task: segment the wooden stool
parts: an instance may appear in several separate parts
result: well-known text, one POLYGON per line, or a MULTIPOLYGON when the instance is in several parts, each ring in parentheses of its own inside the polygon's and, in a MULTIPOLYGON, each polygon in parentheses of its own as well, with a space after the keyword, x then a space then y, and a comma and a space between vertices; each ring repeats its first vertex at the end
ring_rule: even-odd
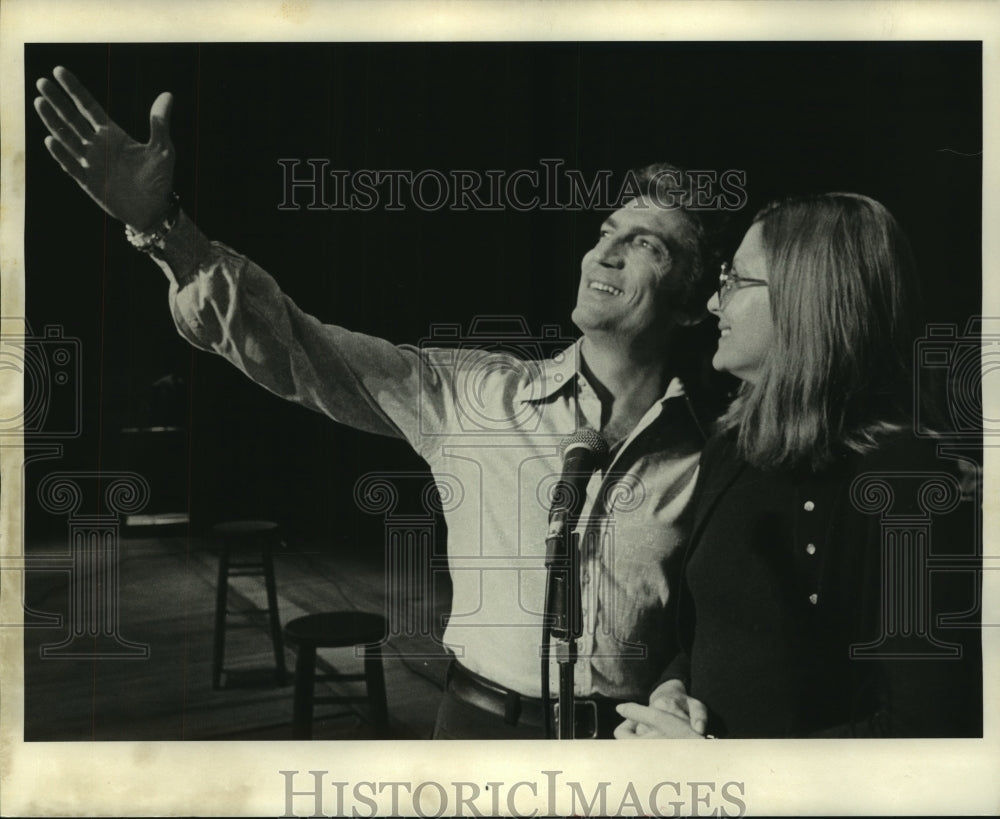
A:
POLYGON ((265 581, 267 604, 278 685, 284 684, 287 676, 282 632, 279 618, 272 553, 272 548, 282 543, 278 524, 267 521, 234 521, 214 525, 211 530, 212 537, 220 544, 220 552, 217 587, 214 637, 213 674, 213 689, 222 688, 227 614, 249 614, 258 609, 240 612, 228 612, 227 605, 230 576, 263 576, 265 581), (251 557, 234 560, 235 556, 248 553, 251 557))
POLYGON ((387 619, 381 615, 359 612, 344 611, 308 615, 294 619, 285 625, 285 639, 298 647, 295 671, 293 717, 293 739, 310 739, 312 735, 313 703, 331 703, 368 702, 373 723, 379 736, 384 736, 388 727, 386 696, 380 644, 385 638, 388 628, 387 619), (364 645, 364 673, 346 673, 316 674, 316 652, 318 648, 332 648, 364 645), (350 680, 366 680, 367 696, 338 696, 314 697, 314 683, 318 680, 350 680))

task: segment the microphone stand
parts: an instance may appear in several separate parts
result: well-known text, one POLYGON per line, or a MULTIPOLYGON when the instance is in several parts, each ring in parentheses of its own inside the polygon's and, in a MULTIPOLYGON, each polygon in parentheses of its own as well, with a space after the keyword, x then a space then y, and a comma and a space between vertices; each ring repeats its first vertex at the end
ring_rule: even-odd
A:
MULTIPOLYGON (((577 639, 582 636, 582 620, 580 578, 579 535, 571 530, 570 520, 555 533, 546 538, 547 595, 545 617, 552 623, 550 634, 556 641, 555 654, 559 668, 559 677, 556 739, 574 739, 575 713, 574 677, 577 658, 577 639)), ((548 660, 550 647, 547 642, 544 663, 545 696, 548 697, 548 660)))
POLYGON ((573 531, 585 502, 587 483, 609 455, 608 443, 594 430, 581 429, 562 440, 560 446, 563 463, 563 474, 554 491, 547 535, 545 564, 547 569, 543 623, 541 676, 546 736, 551 737, 551 721, 549 709, 549 664, 553 638, 557 640, 555 652, 559 666, 558 739, 573 739, 575 732, 574 668, 577 659, 577 640, 583 634, 580 573, 579 536, 573 531))

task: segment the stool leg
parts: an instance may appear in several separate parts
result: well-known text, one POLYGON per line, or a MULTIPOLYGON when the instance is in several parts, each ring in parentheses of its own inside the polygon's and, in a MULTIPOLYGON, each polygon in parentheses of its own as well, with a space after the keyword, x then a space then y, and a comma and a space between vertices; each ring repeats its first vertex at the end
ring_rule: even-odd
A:
POLYGON ((212 688, 220 690, 224 658, 226 618, 228 587, 229 553, 228 544, 223 544, 220 553, 217 582, 213 651, 212 688))
POLYGON ((286 671, 282 630, 279 617, 274 568, 270 545, 264 547, 263 557, 265 581, 267 595, 271 634, 276 666, 276 676, 279 685, 284 685, 286 678, 286 671))
POLYGON ((384 737, 388 731, 388 717, 385 685, 381 651, 379 645, 369 645, 364 647, 364 661, 367 693, 374 724, 378 735, 384 737))
POLYGON ((292 733, 293 739, 312 739, 313 689, 315 681, 316 647, 308 645, 300 645, 298 649, 295 671, 294 698, 293 703, 293 728, 292 733))

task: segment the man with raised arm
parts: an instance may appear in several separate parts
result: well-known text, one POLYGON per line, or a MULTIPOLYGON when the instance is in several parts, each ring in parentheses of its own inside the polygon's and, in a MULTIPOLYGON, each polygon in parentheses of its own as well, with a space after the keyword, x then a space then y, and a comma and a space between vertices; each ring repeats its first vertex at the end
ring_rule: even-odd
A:
POLYGON ((546 580, 545 549, 550 493, 561 472, 559 443, 579 429, 597 430, 611 448, 610 461, 590 478, 580 521, 583 633, 575 675, 579 735, 610 737, 619 720, 614 705, 644 696, 676 648, 667 610, 672 599, 668 575, 686 535, 686 515, 704 436, 694 405, 679 376, 692 354, 676 342, 679 332, 701 320, 713 277, 707 274, 707 238, 699 214, 683 206, 691 191, 686 174, 668 165, 651 166, 638 175, 644 187, 603 222, 593 248, 585 254, 573 320, 583 335, 574 345, 543 361, 528 362, 504 353, 464 349, 446 351, 402 346, 318 321, 294 305, 268 274, 246 257, 204 236, 180 207, 173 193, 174 150, 168 130, 172 96, 161 93, 150 110, 151 139, 140 145, 115 124, 69 71, 56 67, 53 79, 40 79, 35 107, 50 132, 45 145, 62 168, 109 214, 124 223, 131 243, 152 257, 168 277, 170 308, 180 334, 196 347, 222 355, 266 389, 358 429, 404 439, 426 460, 443 494, 454 602, 443 640, 455 656, 435 727, 435 738, 526 738, 543 736, 546 718, 540 657, 546 580))

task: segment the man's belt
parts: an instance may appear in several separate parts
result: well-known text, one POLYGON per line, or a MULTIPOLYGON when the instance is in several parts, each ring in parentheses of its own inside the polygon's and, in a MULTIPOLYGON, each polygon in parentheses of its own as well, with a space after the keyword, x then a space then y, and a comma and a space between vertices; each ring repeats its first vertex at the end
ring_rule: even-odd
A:
MULTIPOLYGON (((545 722, 544 704, 541 698, 529 697, 499 685, 466 669, 456 660, 449 666, 447 689, 450 694, 464 703, 501 719, 509 725, 522 725, 544 730, 545 722)), ((574 737, 579 738, 595 738, 601 735, 611 736, 614 728, 624 720, 614 709, 622 701, 599 696, 591 696, 584 698, 574 698, 575 716, 574 737)), ((558 697, 553 697, 551 701, 553 727, 557 724, 558 710, 558 697)))

